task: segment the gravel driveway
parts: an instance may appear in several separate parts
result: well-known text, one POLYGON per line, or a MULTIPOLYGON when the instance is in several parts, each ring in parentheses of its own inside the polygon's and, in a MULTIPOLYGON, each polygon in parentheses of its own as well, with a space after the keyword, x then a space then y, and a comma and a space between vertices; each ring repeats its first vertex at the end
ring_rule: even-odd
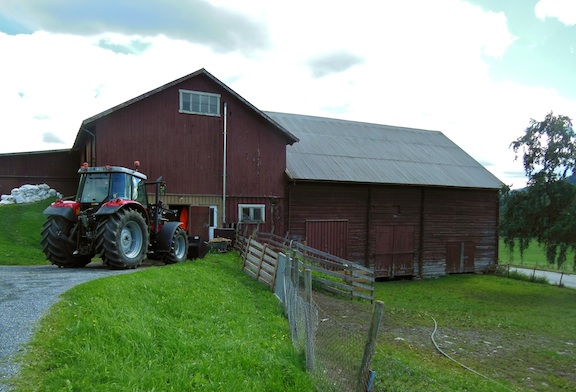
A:
POLYGON ((143 269, 123 270, 109 270, 99 262, 89 264, 86 268, 74 269, 61 269, 51 265, 39 266, 0 266, 0 392, 5 392, 10 390, 5 381, 17 373, 18 367, 13 360, 14 354, 18 353, 31 338, 35 324, 47 310, 53 304, 59 299, 60 294, 81 283, 107 276, 135 272, 143 269))

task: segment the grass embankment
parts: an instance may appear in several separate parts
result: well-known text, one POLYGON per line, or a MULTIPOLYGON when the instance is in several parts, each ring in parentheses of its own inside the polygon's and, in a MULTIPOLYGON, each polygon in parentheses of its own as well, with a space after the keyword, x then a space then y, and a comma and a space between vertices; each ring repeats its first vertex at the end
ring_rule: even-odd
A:
POLYGON ((49 263, 44 254, 40 243, 41 237, 41 230, 45 217, 42 211, 54 200, 45 200, 40 202, 29 204, 22 204, 6 205, 0 206, 0 265, 36 265, 49 263))
POLYGON ((287 323, 274 295, 263 286, 242 273, 235 252, 224 255, 207 255, 205 259, 163 267, 154 267, 131 274, 115 276, 82 284, 65 293, 42 321, 23 360, 23 367, 17 382, 18 391, 251 391, 305 391, 315 389, 304 368, 304 360, 293 348, 287 323))
POLYGON ((564 390, 576 390, 576 374, 574 370, 576 355, 576 291, 493 276, 459 275, 432 280, 381 283, 376 285, 376 297, 385 302, 384 324, 373 366, 378 371, 377 386, 383 390, 412 391, 449 391, 564 390), (463 368, 441 355, 435 348, 431 340, 434 324, 433 317, 439 325, 434 339, 442 349, 456 360, 496 382, 490 381, 463 368))

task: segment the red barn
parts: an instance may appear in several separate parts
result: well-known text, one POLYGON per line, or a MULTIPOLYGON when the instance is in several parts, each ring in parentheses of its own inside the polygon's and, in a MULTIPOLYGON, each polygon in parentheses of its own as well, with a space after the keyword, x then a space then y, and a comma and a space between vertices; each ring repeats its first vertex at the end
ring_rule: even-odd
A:
MULTIPOLYGON (((140 170, 154 180, 161 175, 168 186, 163 202, 189 216, 189 233, 208 238, 214 228, 232 227, 239 222, 257 224, 261 230, 294 236, 317 248, 374 268, 378 277, 410 276, 425 277, 482 270, 497 260, 498 191, 502 183, 442 134, 437 132, 315 117, 260 111, 205 70, 201 69, 83 121, 71 151, 54 153, 67 158, 59 164, 68 169, 85 161, 92 165, 118 165, 131 167, 136 159, 141 162, 140 170)), ((50 177, 59 170, 53 166, 38 164, 25 166, 26 154, 0 155, 0 185, 15 180, 15 176, 33 178, 50 177), (26 168, 14 172, 13 167, 26 168)), ((47 163, 51 153, 38 153, 47 163)))

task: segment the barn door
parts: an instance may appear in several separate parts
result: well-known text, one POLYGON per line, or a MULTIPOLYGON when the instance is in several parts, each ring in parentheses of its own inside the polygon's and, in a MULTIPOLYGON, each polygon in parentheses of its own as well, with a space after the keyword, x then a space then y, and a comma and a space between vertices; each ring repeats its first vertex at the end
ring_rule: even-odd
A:
POLYGON ((474 260, 475 246, 474 242, 468 241, 456 241, 447 243, 446 258, 446 273, 461 273, 474 272, 474 260))
POLYGON ((308 246, 344 259, 347 259, 348 226, 348 220, 306 220, 306 240, 308 246))
POLYGON ((375 257, 375 264, 374 268, 376 277, 388 277, 414 275, 414 226, 378 226, 376 230, 375 257))
POLYGON ((191 236, 200 236, 203 240, 207 241, 209 237, 210 217, 210 207, 206 206, 190 206, 190 213, 189 222, 190 230, 189 232, 191 236))

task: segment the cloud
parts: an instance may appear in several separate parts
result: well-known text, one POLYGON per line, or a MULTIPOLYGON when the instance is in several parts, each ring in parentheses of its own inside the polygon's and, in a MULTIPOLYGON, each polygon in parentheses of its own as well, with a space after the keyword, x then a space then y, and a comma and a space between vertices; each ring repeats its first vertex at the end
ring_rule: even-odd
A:
POLYGON ((104 49, 110 50, 115 53, 128 54, 133 54, 138 55, 142 53, 151 47, 151 43, 138 39, 132 39, 129 43, 125 44, 117 43, 114 42, 108 37, 99 40, 96 45, 104 49))
POLYGON ((133 0, 77 0, 73 1, 57 0, 53 1, 37 0, 3 0, 0 4, 0 16, 6 20, 18 20, 24 27, 21 31, 30 30, 34 31, 41 30, 58 33, 74 34, 87 36, 105 33, 117 33, 125 35, 155 36, 164 35, 174 39, 182 39, 194 43, 201 43, 221 52, 240 50, 248 52, 269 47, 266 26, 239 12, 217 7, 205 1, 199 0, 152 0, 144 2, 133 0))
POLYGON ((555 18, 566 25, 576 25, 576 2, 573 0, 540 0, 535 7, 535 13, 538 18, 542 19, 551 18, 555 18))
POLYGON ((323 54, 310 59, 307 63, 311 70, 312 77, 316 78, 320 78, 331 74, 343 72, 354 66, 362 63, 363 61, 362 57, 356 55, 345 51, 338 51, 336 52, 323 54))
POLYGON ((65 144, 65 142, 60 138, 58 136, 51 132, 45 132, 43 135, 42 141, 45 143, 54 144, 65 144))

